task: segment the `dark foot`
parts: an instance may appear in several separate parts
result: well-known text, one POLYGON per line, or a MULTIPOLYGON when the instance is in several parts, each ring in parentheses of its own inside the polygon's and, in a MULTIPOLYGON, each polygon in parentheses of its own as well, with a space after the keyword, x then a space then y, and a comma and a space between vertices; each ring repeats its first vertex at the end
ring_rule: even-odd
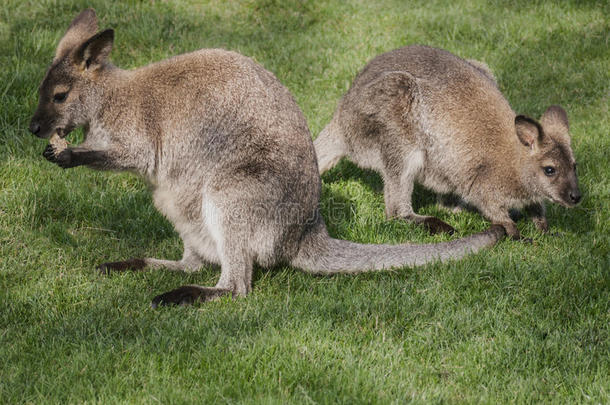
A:
POLYGON ((424 227, 428 229, 428 231, 432 234, 444 233, 448 233, 449 235, 453 235, 455 231, 453 227, 439 219, 435 217, 427 217, 423 222, 424 227))
POLYGON ((113 272, 123 272, 129 270, 139 270, 143 269, 146 265, 145 261, 142 259, 130 259, 125 261, 113 262, 104 263, 98 266, 97 265, 97 270, 104 275, 109 275, 113 272))
POLYGON ((203 287, 191 285, 186 285, 157 296, 153 298, 151 305, 153 309, 157 308, 160 305, 190 305, 198 301, 204 302, 213 300, 231 292, 230 290, 217 288, 203 287))
POLYGON ((536 227, 540 232, 544 233, 548 233, 549 230, 548 223, 546 220, 547 219, 542 219, 534 218, 533 221, 536 227))

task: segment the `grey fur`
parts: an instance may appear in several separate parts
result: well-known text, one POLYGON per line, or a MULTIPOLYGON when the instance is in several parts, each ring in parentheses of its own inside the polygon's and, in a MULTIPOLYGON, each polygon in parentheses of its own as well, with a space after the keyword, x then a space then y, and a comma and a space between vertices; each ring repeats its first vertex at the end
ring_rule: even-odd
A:
POLYGON ((571 149, 567 114, 560 106, 550 106, 539 122, 523 116, 517 116, 498 89, 494 75, 486 64, 472 60, 464 60, 446 51, 424 46, 408 46, 381 55, 375 58, 358 74, 349 90, 341 100, 332 119, 314 142, 321 174, 332 167, 345 155, 360 166, 379 171, 383 178, 387 217, 398 217, 424 224, 437 231, 452 230, 450 226, 435 218, 417 215, 410 204, 413 184, 417 182, 438 193, 455 193, 464 200, 459 205, 472 204, 494 223, 502 225, 513 238, 519 238, 519 232, 508 214, 509 209, 531 207, 537 227, 545 232, 548 228, 544 207, 545 198, 566 206, 574 206, 580 199, 574 157, 571 149), (546 166, 554 168, 555 174, 547 177, 543 170, 546 166))
POLYGON ((66 168, 83 164, 100 169, 131 170, 143 176, 151 186, 155 205, 174 225, 184 242, 184 254, 180 262, 149 258, 102 264, 103 273, 148 267, 192 272, 206 263, 220 264, 220 279, 215 287, 185 286, 156 297, 153 303, 182 303, 213 299, 223 294, 244 295, 250 292, 253 262, 266 267, 286 262, 312 273, 360 272, 456 258, 494 244, 504 235, 503 229, 496 227, 461 240, 433 245, 362 245, 330 238, 318 210, 321 185, 312 141, 303 115, 288 90, 269 72, 248 58, 233 52, 215 49, 206 49, 178 56, 131 71, 120 70, 105 59, 112 44, 112 32, 108 30, 92 36, 92 10, 86 10, 77 17, 66 34, 73 46, 58 53, 41 85, 39 106, 30 126, 37 135, 45 138, 55 131, 64 136, 76 126, 85 126, 86 138, 82 145, 59 151, 49 148, 49 159, 66 168))

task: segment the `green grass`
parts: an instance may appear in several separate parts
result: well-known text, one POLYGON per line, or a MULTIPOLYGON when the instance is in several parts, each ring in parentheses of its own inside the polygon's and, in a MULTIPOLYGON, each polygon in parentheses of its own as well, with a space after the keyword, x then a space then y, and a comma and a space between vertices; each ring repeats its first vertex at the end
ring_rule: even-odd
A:
MULTIPOLYGON (((366 403, 495 402, 610 403, 610 169, 608 161, 610 121, 610 5, 604 1, 343 1, 249 0, 241 2, 77 1, 38 1, 4 0, 0 8, 0 403, 366 403), (46 143, 28 134, 26 128, 37 102, 37 88, 61 35, 77 12, 90 5, 97 9, 101 26, 117 29, 112 61, 126 69, 203 47, 223 47, 249 55, 273 72, 293 92, 315 135, 329 121, 338 100, 360 68, 375 55, 411 43, 428 44, 489 63, 515 111, 538 117, 550 103, 562 104, 569 113, 584 202, 573 210, 550 205, 548 214, 553 236, 540 235, 529 221, 519 221, 520 231, 536 243, 530 245, 509 241, 459 262, 357 276, 313 277, 291 268, 256 269, 253 293, 245 299, 224 299, 195 307, 150 309, 152 296, 186 283, 214 285, 219 273, 210 267, 190 276, 163 271, 100 277, 93 269, 99 262, 145 256, 179 259, 182 245, 169 223, 155 211, 145 184, 134 176, 79 168, 63 171, 40 157, 46 143)), ((416 226, 384 219, 380 177, 344 161, 324 177, 322 208, 333 236, 368 243, 446 240, 450 237, 432 237, 416 226)), ((441 216, 465 235, 486 228, 486 223, 477 213, 451 214, 436 209, 433 196, 420 188, 415 199, 418 211, 441 216)))

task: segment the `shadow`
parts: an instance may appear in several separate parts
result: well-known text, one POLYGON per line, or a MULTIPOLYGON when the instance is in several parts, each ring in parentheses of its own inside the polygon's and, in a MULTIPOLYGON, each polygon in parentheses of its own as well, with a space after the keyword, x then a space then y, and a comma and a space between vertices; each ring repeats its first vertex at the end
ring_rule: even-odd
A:
MULTIPOLYGON (((322 176, 322 180, 326 183, 330 183, 347 180, 355 180, 360 182, 370 191, 383 194, 383 181, 380 175, 376 171, 361 168, 344 157, 337 165, 322 176)), ((412 196, 412 202, 415 212, 424 207, 437 204, 436 193, 428 190, 417 184, 416 183, 412 196)))
MULTIPOLYGON (((143 185, 127 193, 116 190, 99 189, 95 190, 72 190, 61 184, 50 184, 39 188, 35 197, 37 208, 32 215, 32 226, 43 230, 47 229, 52 234, 57 234, 56 230, 59 226, 68 229, 79 229, 86 225, 87 229, 95 229, 111 233, 113 238, 117 238, 138 245, 144 240, 159 241, 177 236, 172 226, 153 206, 150 193, 143 185)), ((73 239, 60 236, 56 238, 57 242, 69 243, 73 239)))

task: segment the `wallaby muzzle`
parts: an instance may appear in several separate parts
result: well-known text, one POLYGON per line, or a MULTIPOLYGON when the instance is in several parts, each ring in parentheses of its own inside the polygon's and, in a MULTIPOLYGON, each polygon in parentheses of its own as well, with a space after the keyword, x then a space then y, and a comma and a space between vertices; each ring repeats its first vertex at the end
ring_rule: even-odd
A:
POLYGON ((582 199, 582 195, 579 189, 578 182, 575 175, 574 178, 569 181, 568 185, 564 189, 561 196, 565 204, 569 206, 574 206, 578 204, 582 199))
POLYGON ((40 114, 40 107, 35 113, 30 122, 29 127, 29 131, 34 135, 40 138, 46 139, 50 137, 54 129, 55 121, 44 116, 47 114, 40 114))

